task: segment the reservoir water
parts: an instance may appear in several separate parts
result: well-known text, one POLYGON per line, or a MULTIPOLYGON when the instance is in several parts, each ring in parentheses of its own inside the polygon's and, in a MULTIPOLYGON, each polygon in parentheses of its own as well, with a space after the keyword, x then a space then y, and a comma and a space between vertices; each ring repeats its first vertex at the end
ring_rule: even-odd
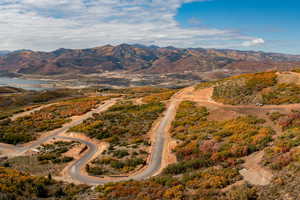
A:
POLYGON ((28 90, 40 90, 51 89, 49 86, 49 82, 41 80, 30 80, 19 78, 18 78, 0 77, 0 86, 8 86, 20 88, 28 90))

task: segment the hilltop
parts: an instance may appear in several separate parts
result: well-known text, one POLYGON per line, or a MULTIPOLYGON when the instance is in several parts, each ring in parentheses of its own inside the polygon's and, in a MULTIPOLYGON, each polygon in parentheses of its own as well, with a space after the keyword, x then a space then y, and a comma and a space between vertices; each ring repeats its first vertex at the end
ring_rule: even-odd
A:
POLYGON ((221 103, 235 105, 258 104, 272 105, 289 104, 293 104, 300 103, 300 75, 298 70, 294 70, 289 72, 276 72, 276 71, 252 74, 245 74, 231 77, 214 82, 208 82, 200 84, 196 87, 200 88, 207 87, 214 87, 212 98, 216 101, 221 103))

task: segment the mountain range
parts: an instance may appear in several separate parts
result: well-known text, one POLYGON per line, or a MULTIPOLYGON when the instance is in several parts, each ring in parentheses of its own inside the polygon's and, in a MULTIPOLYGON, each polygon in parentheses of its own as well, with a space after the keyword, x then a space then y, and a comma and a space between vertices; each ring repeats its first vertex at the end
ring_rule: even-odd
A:
POLYGON ((108 45, 86 49, 66 49, 62 48, 51 52, 46 52, 26 50, 21 50, 12 52, 4 51, 0 51, 0 71, 5 72, 21 74, 55 75, 68 74, 86 74, 99 73, 109 71, 124 71, 132 73, 151 74, 183 73, 190 72, 209 72, 218 70, 237 73, 253 72, 271 70, 287 70, 293 68, 300 67, 300 55, 292 55, 276 53, 270 53, 250 51, 240 51, 236 50, 192 48, 185 49, 180 48, 122 44, 116 46, 108 45))
POLYGON ((0 56, 3 56, 8 54, 12 52, 10 51, 0 51, 0 56))

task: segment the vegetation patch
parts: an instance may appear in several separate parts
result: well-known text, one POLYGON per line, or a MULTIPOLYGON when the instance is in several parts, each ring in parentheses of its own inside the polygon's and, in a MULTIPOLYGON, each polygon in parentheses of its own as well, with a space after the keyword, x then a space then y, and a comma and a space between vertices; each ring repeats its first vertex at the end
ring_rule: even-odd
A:
POLYGON ((24 92, 25 90, 17 88, 6 86, 0 86, 0 94, 6 94, 17 93, 24 92))
POLYGON ((300 153, 300 147, 299 149, 300 141, 300 113, 294 111, 283 119, 277 122, 282 128, 285 131, 283 135, 279 136, 274 142, 272 146, 265 149, 264 159, 263 160, 263 164, 269 167, 274 170, 280 170, 285 167, 290 165, 291 163, 299 161, 300 153))
POLYGON ((251 74, 246 74, 223 79, 219 81, 202 83, 196 86, 196 89, 202 89, 208 87, 214 87, 214 90, 212 98, 216 101, 226 104, 236 105, 249 104, 269 104, 276 105, 285 104, 300 103, 300 85, 293 83, 289 80, 284 80, 278 81, 278 77, 276 72, 265 72, 261 73, 251 74))
POLYGON ((70 121, 70 117, 84 114, 97 106, 101 101, 105 100, 110 97, 92 97, 90 98, 83 98, 66 101, 61 103, 46 107, 27 116, 21 117, 13 121, 7 119, 0 121, 0 142, 12 144, 16 144, 28 142, 34 140, 41 132, 53 130, 60 127, 67 122, 70 121))
POLYGON ((207 169, 194 172, 195 173, 187 174, 181 178, 177 178, 169 176, 159 176, 148 180, 142 181, 132 181, 116 183, 107 184, 103 186, 97 186, 97 192, 99 193, 100 199, 106 200, 111 199, 146 199, 164 199, 168 200, 175 199, 217 199, 223 196, 221 192, 220 194, 220 189, 232 183, 236 180, 240 179, 237 169, 211 168, 207 168, 207 169))
POLYGON ((300 181, 300 167, 299 169, 300 164, 298 160, 276 172, 270 184, 262 187, 258 186, 253 186, 246 184, 239 186, 235 187, 227 192, 220 200, 242 200, 240 199, 251 200, 253 199, 258 200, 284 200, 291 199, 295 200, 299 198, 300 193, 300 189, 299 185, 300 181))
POLYGON ((125 101, 126 102, 121 102, 111 107, 105 112, 97 114, 94 114, 93 118, 87 119, 81 124, 70 129, 70 131, 85 133, 87 136, 101 140, 104 139, 111 144, 110 145, 109 149, 103 153, 100 157, 91 162, 87 169, 90 174, 97 175, 112 175, 130 172, 140 166, 145 165, 150 145, 147 134, 155 121, 165 109, 164 104, 157 102, 139 105, 135 105, 131 102, 125 101))
POLYGON ((274 123, 278 122, 281 118, 286 116, 286 115, 279 112, 270 112, 268 113, 267 114, 267 115, 271 121, 275 122, 274 123))
POLYGON ((64 156, 64 154, 74 147, 80 143, 77 142, 69 142, 57 141, 50 144, 41 145, 38 149, 40 151, 29 156, 21 156, 8 159, 1 162, 2 166, 10 167, 17 170, 28 173, 36 175, 45 176, 49 174, 49 173, 53 175, 58 175, 66 165, 66 164, 74 159, 72 157, 64 156))
POLYGON ((4 200, 24 199, 65 199, 63 200, 72 199, 77 199, 81 196, 84 200, 83 193, 88 193, 89 187, 82 185, 67 184, 62 182, 58 182, 52 179, 52 175, 48 175, 48 177, 33 177, 25 173, 21 172, 11 169, 0 167, 0 198, 4 200))
POLYGON ((226 104, 230 104, 234 105, 241 104, 248 104, 262 102, 262 95, 261 93, 264 89, 275 86, 277 83, 277 76, 275 72, 263 72, 265 73, 249 74, 241 75, 225 79, 217 84, 214 88, 213 99, 219 102, 226 104))
POLYGON ((289 84, 281 83, 283 84, 278 84, 275 86, 271 88, 266 92, 262 94, 264 104, 272 104, 276 105, 285 104, 291 104, 300 103, 300 86, 295 84, 289 84))
MULTIPOLYGON (((172 92, 176 92, 178 90, 174 89, 162 88, 145 86, 143 87, 137 87, 121 89, 115 89, 106 91, 104 92, 110 93, 114 93, 123 95, 126 99, 129 99, 140 98, 154 94, 160 94, 158 93, 164 94, 161 96, 167 96, 168 98, 168 91, 170 95, 172 92)), ((154 96, 153 98, 155 99, 154 96)))
POLYGON ((199 90, 207 88, 213 87, 219 82, 217 81, 211 81, 207 82, 202 82, 196 85, 195 88, 197 90, 199 90))
POLYGON ((30 107, 59 100, 67 98, 72 98, 76 97, 83 96, 83 93, 77 90, 65 89, 60 89, 48 91, 27 91, 15 88, 6 87, 2 87, 1 89, 0 87, 0 120, 9 117, 14 114, 20 112, 26 111, 26 110, 30 109, 30 107), (1 95, 1 91, 5 93, 5 95, 1 95), (12 92, 12 93, 7 94, 8 90, 12 92))
POLYGON ((163 171, 163 176, 179 177, 183 184, 186 192, 196 199, 217 199, 222 197, 219 192, 222 189, 242 179, 238 172, 243 162, 242 158, 254 152, 266 148, 272 140, 272 136, 275 132, 270 128, 264 126, 265 120, 252 116, 248 116, 238 117, 232 120, 216 121, 209 121, 207 118, 209 111, 204 107, 197 106, 196 102, 184 101, 179 106, 171 131, 172 136, 180 142, 174 150, 178 162, 167 166, 163 171), (199 194, 194 197, 194 193, 199 194), (193 191, 192 193, 186 191, 193 191))
POLYGON ((139 167, 143 167, 146 163, 147 158, 149 154, 149 148, 151 144, 142 139, 131 143, 132 144, 126 143, 110 143, 109 149, 105 151, 98 157, 91 162, 86 168, 87 172, 93 175, 99 176, 104 175, 116 175, 125 174, 131 172, 139 167))
POLYGON ((131 181, 124 183, 116 183, 99 186, 97 190, 100 195, 101 199, 139 199, 143 198, 148 199, 200 199, 219 200, 246 199, 259 196, 257 188, 245 186, 245 190, 244 197, 240 188, 234 190, 230 193, 221 193, 222 189, 242 179, 239 173, 241 168, 242 158, 256 151, 266 148, 272 140, 273 130, 264 126, 265 120, 252 116, 238 117, 232 120, 216 121, 208 121, 207 118, 209 111, 204 107, 197 106, 196 102, 184 101, 179 106, 176 116, 171 129, 171 133, 174 138, 179 141, 179 145, 173 150, 178 159, 178 163, 172 164, 165 168, 162 174, 155 178, 143 181, 131 181))
POLYGON ((38 161, 42 164, 48 164, 49 162, 56 163, 66 163, 72 161, 73 159, 72 157, 64 156, 62 155, 67 152, 76 145, 80 144, 78 143, 80 142, 73 142, 75 141, 67 142, 61 141, 57 141, 52 144, 45 144, 39 147, 38 150, 40 151, 37 158, 38 158, 38 161))
POLYGON ((199 160, 199 163, 208 164, 233 164, 237 162, 240 157, 246 156, 256 151, 263 149, 272 139, 274 131, 267 127, 263 126, 265 120, 256 118, 255 116, 250 116, 238 117, 232 120, 218 121, 209 121, 205 119, 208 114, 206 107, 199 107, 193 102, 185 101, 180 106, 174 122, 173 121, 172 133, 173 137, 182 142, 174 149, 174 150, 179 161, 189 162, 199 160))
POLYGON ((154 94, 147 96, 142 99, 143 102, 148 103, 159 103, 159 102, 168 100, 178 91, 176 90, 172 90, 170 91, 164 92, 156 94, 154 94))

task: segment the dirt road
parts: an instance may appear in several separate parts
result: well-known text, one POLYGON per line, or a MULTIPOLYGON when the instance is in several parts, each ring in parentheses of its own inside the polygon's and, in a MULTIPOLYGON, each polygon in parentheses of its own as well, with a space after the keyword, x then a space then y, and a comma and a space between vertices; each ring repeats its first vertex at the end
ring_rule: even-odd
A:
MULTIPOLYGON (((226 105, 213 101, 211 97, 213 90, 212 88, 208 88, 201 90, 195 91, 193 87, 189 87, 180 91, 172 97, 168 106, 168 107, 154 132, 154 142, 152 146, 151 155, 147 166, 137 173, 127 177, 112 178, 100 178, 89 176, 85 173, 81 173, 86 165, 99 150, 100 146, 90 141, 79 138, 60 136, 70 128, 79 124, 86 119, 92 116, 93 113, 99 112, 103 111, 115 103, 117 100, 112 100, 107 102, 96 109, 86 114, 75 119, 61 128, 53 131, 46 136, 38 140, 26 145, 17 147, 10 145, 0 144, 0 150, 2 148, 7 150, 14 151, 13 156, 20 155, 29 150, 38 146, 55 137, 70 140, 78 141, 86 145, 88 149, 82 157, 71 164, 67 170, 68 175, 76 182, 92 185, 129 180, 139 180, 148 178, 156 174, 163 168, 163 161, 167 155, 164 155, 165 150, 169 145, 167 143, 168 129, 176 113, 176 109, 182 100, 189 100, 197 102, 203 106, 228 109, 238 112, 245 109, 250 112, 255 111, 261 111, 266 112, 281 109, 291 109, 300 108, 300 104, 273 106, 274 105, 258 107, 253 105, 238 106, 226 105)), ((263 153, 260 152, 246 159, 245 168, 240 173, 242 174, 245 180, 251 182, 249 183, 264 185, 268 184, 272 177, 272 174, 258 165, 262 157, 263 153)))
POLYGON ((56 104, 57 103, 53 103, 51 104, 43 105, 28 111, 23 112, 19 113, 16 114, 9 118, 13 121, 16 120, 18 118, 26 116, 31 114, 44 108, 49 107, 56 104))
MULTIPOLYGON (((293 109, 300 109, 300 104, 276 105, 266 105, 262 106, 250 105, 227 105, 217 102, 212 99, 213 88, 208 88, 200 90, 194 90, 192 87, 184 89, 187 91, 181 96, 182 99, 197 102, 202 106, 210 108, 216 112, 223 112, 223 114, 214 113, 214 118, 218 117, 222 119, 226 114, 229 115, 229 112, 233 112, 237 115, 242 114, 255 115, 262 118, 267 119, 265 125, 270 127, 278 133, 273 138, 283 133, 282 132, 281 128, 272 122, 267 118, 266 113, 276 111, 287 114, 289 112, 293 109)), ((255 185, 265 185, 269 184, 273 176, 270 170, 267 169, 260 165, 265 151, 262 150, 244 158, 245 162, 244 167, 240 172, 243 177, 245 181, 255 185)))
POLYGON ((4 152, 9 152, 4 156, 13 157, 22 155, 26 152, 37 147, 46 142, 54 138, 60 134, 64 133, 72 127, 78 125, 88 118, 92 117, 93 114, 101 112, 105 110, 114 104, 115 104, 116 100, 110 100, 101 105, 97 108, 92 110, 89 112, 81 116, 74 117, 71 122, 63 125, 63 127, 48 132, 43 134, 45 136, 43 136, 37 140, 34 141, 26 144, 20 145, 15 146, 13 145, 4 144, 0 143, 0 149, 4 152))
POLYGON ((161 170, 163 157, 164 148, 166 147, 167 128, 169 127, 176 112, 176 108, 179 103, 178 99, 174 98, 169 105, 163 117, 159 123, 158 128, 154 131, 155 137, 154 143, 152 147, 150 159, 145 169, 131 176, 114 178, 113 177, 105 178, 99 178, 86 175, 82 171, 86 165, 97 152, 99 147, 93 143, 79 138, 69 137, 61 137, 62 139, 66 139, 78 141, 88 146, 88 151, 78 160, 74 162, 70 167, 69 165, 68 174, 74 181, 91 185, 95 185, 102 184, 110 182, 116 182, 130 180, 140 180, 148 178, 154 175, 161 170))

